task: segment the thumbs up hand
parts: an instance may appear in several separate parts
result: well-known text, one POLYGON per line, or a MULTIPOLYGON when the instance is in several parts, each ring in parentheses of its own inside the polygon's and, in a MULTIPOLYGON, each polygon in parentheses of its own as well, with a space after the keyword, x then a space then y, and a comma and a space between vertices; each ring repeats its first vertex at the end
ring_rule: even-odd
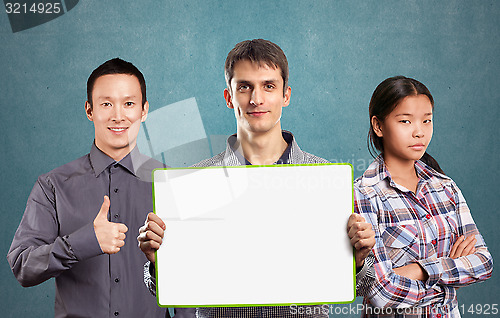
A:
POLYGON ((125 243, 124 241, 126 236, 125 234, 128 230, 127 226, 121 223, 117 223, 109 222, 107 217, 110 205, 110 201, 108 196, 104 196, 104 200, 99 212, 95 218, 93 223, 96 236, 101 249, 104 253, 109 254, 114 254, 120 251, 120 249, 125 243))

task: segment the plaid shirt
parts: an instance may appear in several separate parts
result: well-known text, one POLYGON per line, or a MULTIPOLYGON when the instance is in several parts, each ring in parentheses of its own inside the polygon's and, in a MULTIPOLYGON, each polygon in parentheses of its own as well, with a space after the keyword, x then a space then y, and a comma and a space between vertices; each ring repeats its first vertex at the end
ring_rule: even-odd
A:
POLYGON ((472 218, 464 198, 456 184, 448 177, 437 172, 420 161, 415 162, 415 169, 419 179, 416 194, 393 181, 381 155, 380 155, 354 184, 355 212, 359 213, 372 224, 376 234, 376 244, 374 248, 376 280, 365 298, 365 317, 460 317, 456 294, 456 288, 490 278, 493 266, 492 258, 472 218), (477 240, 475 254, 454 259, 448 257, 452 246, 460 235, 474 235, 477 240), (430 277, 425 282, 413 280, 395 274, 393 268, 400 267, 417 261, 430 277), (373 306, 386 307, 383 312, 373 306))
MULTIPOLYGON (((204 307, 195 309, 193 308, 176 308, 176 313, 175 317, 195 317, 195 311, 198 318, 251 318, 255 317, 268 318, 317 318, 328 318, 329 309, 328 305, 312 305, 310 306, 296 306, 294 311, 290 306, 222 307, 204 307), (302 307, 298 311, 297 307, 302 307)), ((329 163, 326 160, 303 151, 299 147, 291 133, 287 131, 283 131, 282 136, 289 145, 281 157, 275 164, 300 164, 329 163)), ((194 165, 194 167, 225 166, 238 166, 250 164, 233 146, 236 140, 236 135, 233 135, 228 138, 226 150, 219 154, 194 165)), ((373 282, 374 278, 373 267, 373 257, 371 254, 365 261, 363 268, 357 275, 357 294, 364 294, 369 288, 373 282)), ((155 279, 148 262, 146 263, 144 273, 145 283, 154 295, 156 291, 155 279)))

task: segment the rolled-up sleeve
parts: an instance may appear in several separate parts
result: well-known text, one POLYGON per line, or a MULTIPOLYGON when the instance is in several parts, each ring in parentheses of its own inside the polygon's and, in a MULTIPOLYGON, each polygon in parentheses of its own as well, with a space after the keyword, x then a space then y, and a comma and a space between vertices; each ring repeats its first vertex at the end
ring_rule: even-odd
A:
POLYGON ((491 277, 493 268, 493 259, 489 252, 482 236, 479 232, 473 219, 464 197, 459 189, 453 181, 449 184, 456 206, 456 213, 458 220, 458 231, 467 237, 474 235, 477 240, 475 247, 476 250, 474 254, 453 259, 449 257, 433 258, 419 260, 418 263, 425 269, 429 276, 426 284, 430 287, 440 284, 460 287, 468 285, 476 282, 485 280, 491 277))

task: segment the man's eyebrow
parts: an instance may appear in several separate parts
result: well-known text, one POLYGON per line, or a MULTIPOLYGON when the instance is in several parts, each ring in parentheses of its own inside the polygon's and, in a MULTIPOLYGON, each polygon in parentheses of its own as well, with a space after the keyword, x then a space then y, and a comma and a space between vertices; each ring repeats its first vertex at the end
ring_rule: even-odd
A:
MULTIPOLYGON (((266 83, 274 83, 280 80, 278 79, 266 79, 259 82, 266 83)), ((240 80, 236 79, 235 82, 238 83, 246 83, 251 84, 253 81, 242 79, 240 80)))
POLYGON ((251 84, 251 82, 247 80, 236 80, 236 84, 251 84))
POLYGON ((263 81, 263 83, 267 83, 266 84, 268 83, 273 84, 279 81, 279 79, 271 79, 263 81))
MULTIPOLYGON (((95 98, 98 100, 108 100, 113 99, 113 97, 107 96, 96 96, 95 98)), ((133 99, 138 97, 135 95, 131 95, 129 96, 124 96, 123 99, 133 99)))
POLYGON ((112 98, 109 96, 96 96, 95 99, 100 100, 109 100, 112 98))
POLYGON ((134 95, 130 95, 132 96, 126 96, 122 98, 124 99, 134 99, 138 97, 134 95))

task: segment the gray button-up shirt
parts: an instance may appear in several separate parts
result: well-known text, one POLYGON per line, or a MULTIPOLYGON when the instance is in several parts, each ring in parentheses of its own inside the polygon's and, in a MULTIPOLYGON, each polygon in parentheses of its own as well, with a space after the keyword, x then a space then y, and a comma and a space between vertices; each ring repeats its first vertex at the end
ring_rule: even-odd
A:
POLYGON ((24 286, 34 286, 54 277, 56 285, 55 317, 169 317, 167 311, 157 306, 156 302, 144 284, 141 272, 146 258, 137 246, 136 234, 149 212, 153 211, 151 175, 152 169, 164 167, 161 163, 139 153, 137 146, 118 163, 98 149, 94 143, 90 153, 39 177, 28 199, 26 209, 7 256, 11 268, 18 281, 24 286), (94 231, 93 221, 101 207, 104 195, 108 195, 111 203, 108 218, 112 222, 124 223, 129 229, 125 240, 125 244, 117 254, 110 255, 102 253, 94 231))

